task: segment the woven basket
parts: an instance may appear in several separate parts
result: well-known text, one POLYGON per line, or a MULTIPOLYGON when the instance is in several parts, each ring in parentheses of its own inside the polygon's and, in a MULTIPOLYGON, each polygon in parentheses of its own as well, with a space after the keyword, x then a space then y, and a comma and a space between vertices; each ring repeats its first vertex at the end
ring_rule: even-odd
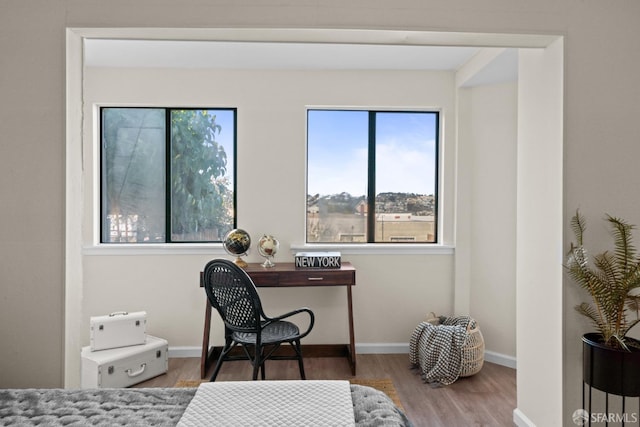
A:
MULTIPOLYGON (((473 318, 469 323, 467 330, 467 338, 462 350, 461 372, 459 377, 468 377, 477 374, 482 368, 484 361, 484 352, 485 348, 483 336, 477 322, 473 318)), ((443 317, 436 316, 432 311, 428 316, 426 321, 436 326, 441 324, 443 317)))

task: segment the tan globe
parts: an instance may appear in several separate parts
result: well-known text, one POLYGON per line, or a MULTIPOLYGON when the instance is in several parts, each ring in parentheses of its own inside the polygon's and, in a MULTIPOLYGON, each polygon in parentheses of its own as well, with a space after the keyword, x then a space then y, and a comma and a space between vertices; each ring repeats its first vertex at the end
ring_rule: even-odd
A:
POLYGON ((263 235, 258 242, 258 251, 260 255, 266 258, 266 261, 262 264, 264 268, 265 267, 273 267, 275 264, 271 260, 275 255, 279 248, 279 241, 271 235, 263 235))

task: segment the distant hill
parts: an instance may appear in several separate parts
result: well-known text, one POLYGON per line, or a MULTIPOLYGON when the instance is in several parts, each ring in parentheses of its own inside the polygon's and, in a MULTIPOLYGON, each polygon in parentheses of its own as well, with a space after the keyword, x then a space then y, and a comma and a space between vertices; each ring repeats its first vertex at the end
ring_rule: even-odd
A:
MULTIPOLYGON (((390 213, 405 212, 420 216, 434 215, 435 209, 435 197, 432 195, 424 195, 412 193, 399 193, 390 192, 377 194, 376 200, 376 211, 379 213, 390 213)), ((359 213, 358 206, 362 203, 366 202, 366 196, 353 196, 346 192, 330 195, 321 195, 319 194, 307 196, 307 205, 308 209, 316 206, 319 212, 328 213, 332 213, 355 214, 359 213)))

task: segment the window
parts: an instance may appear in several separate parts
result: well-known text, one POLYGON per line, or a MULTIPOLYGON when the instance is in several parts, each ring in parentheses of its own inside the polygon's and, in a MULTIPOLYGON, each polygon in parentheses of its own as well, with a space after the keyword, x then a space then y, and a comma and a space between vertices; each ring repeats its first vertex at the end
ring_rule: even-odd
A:
POLYGON ((377 111, 309 109, 307 113, 307 206, 306 241, 312 243, 437 243, 437 208, 439 129, 439 113, 431 111, 377 111))
POLYGON ((229 230, 235 227, 235 151, 236 109, 115 108, 102 107, 101 115, 101 243, 114 243, 219 242, 229 230))

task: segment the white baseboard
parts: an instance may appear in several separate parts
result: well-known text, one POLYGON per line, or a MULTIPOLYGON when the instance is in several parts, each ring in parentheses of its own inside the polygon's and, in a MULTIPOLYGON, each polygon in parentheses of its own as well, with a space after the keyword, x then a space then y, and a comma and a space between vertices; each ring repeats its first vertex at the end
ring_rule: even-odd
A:
MULTIPOLYGON (((356 354, 408 354, 410 345, 401 343, 364 343, 362 344, 356 344, 356 354)), ((176 346, 174 347, 169 347, 168 352, 168 356, 172 358, 178 358, 201 357, 201 347, 185 346, 176 346)))
POLYGON ((409 343, 356 343, 356 354, 409 354, 409 343))
POLYGON ((518 427, 536 427, 536 425, 521 411, 517 408, 513 410, 513 418, 514 424, 518 427))
POLYGON ((502 354, 490 351, 485 351, 485 356, 484 354, 485 361, 507 367, 514 369, 517 369, 517 360, 515 357, 502 354))
POLYGON ((201 353, 202 347, 184 346, 176 346, 172 347, 170 346, 168 350, 168 358, 182 358, 201 357, 201 353))
MULTIPOLYGON (((356 345, 356 354, 409 354, 409 343, 361 343, 356 345)), ((507 367, 514 369, 517 369, 517 362, 515 357, 491 351, 485 351, 485 361, 507 367)))
MULTIPOLYGON (((409 354, 409 343, 356 343, 356 354, 409 354)), ((168 356, 172 358, 178 358, 201 357, 201 347, 191 346, 176 346, 168 348, 168 356)), ((490 351, 485 351, 485 361, 514 369, 518 369, 515 357, 502 354, 490 351)))

